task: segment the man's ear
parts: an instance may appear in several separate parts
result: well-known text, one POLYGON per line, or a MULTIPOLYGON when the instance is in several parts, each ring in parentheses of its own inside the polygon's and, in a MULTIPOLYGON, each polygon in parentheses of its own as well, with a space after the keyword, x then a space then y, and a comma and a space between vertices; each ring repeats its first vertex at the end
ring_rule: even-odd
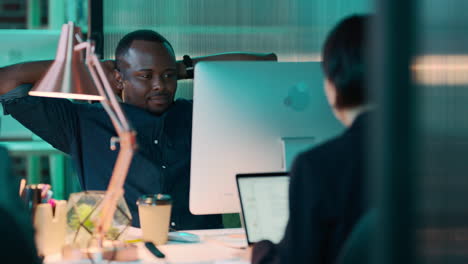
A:
POLYGON ((115 69, 114 72, 114 77, 116 84, 116 92, 120 95, 122 92, 124 88, 124 79, 122 74, 119 70, 115 69))
POLYGON ((121 72, 119 70, 115 69, 114 72, 114 77, 117 82, 117 87, 119 90, 123 89, 122 85, 123 81, 123 78, 121 72))
POLYGON ((113 86, 113 90, 116 95, 120 101, 123 101, 123 95, 124 85, 122 73, 118 70, 116 69, 115 68, 113 72, 113 76, 114 84, 111 86, 113 86))

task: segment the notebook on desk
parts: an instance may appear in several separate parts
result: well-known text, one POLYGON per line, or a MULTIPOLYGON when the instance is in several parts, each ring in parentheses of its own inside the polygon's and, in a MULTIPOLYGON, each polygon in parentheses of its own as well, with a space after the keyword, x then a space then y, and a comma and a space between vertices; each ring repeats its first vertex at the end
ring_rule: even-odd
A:
POLYGON ((289 175, 285 172, 276 172, 274 173, 238 174, 236 177, 237 186, 241 207, 241 218, 246 234, 248 245, 264 240, 269 240, 275 243, 280 242, 283 237, 289 217, 289 175))

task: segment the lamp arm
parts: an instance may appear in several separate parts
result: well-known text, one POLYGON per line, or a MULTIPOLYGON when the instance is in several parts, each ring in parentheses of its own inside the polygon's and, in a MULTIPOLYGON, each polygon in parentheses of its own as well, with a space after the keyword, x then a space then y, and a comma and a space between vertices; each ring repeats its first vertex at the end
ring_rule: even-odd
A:
POLYGON ((101 63, 93 53, 91 57, 91 62, 95 67, 99 75, 103 85, 104 89, 104 90, 108 96, 111 108, 112 107, 113 108, 117 115, 122 126, 124 131, 130 131, 131 129, 127 119, 126 118, 121 108, 120 104, 117 100, 114 91, 113 91, 107 78, 101 76, 105 76, 105 74, 102 66, 101 63))
POLYGON ((122 110, 120 105, 115 98, 115 94, 111 88, 100 63, 95 55, 91 54, 89 62, 96 67, 90 67, 94 70, 97 69, 97 74, 102 82, 104 89, 100 90, 105 92, 105 98, 110 100, 102 102, 108 106, 105 109, 111 118, 114 118, 114 125, 119 124, 116 128, 118 136, 120 140, 120 149, 117 158, 107 190, 101 204, 102 208, 102 213, 97 222, 96 231, 99 238, 103 239, 105 234, 111 226, 113 217, 118 204, 118 201, 124 192, 124 184, 136 147, 136 134, 131 128, 122 110))
POLYGON ((97 89, 99 93, 100 94, 106 99, 101 102, 101 103, 106 112, 109 116, 113 125, 117 132, 117 134, 121 133, 123 131, 123 127, 116 115, 110 106, 108 102, 107 97, 104 92, 103 89, 96 72, 94 68, 92 67, 88 67, 92 78, 95 83, 97 89))
POLYGON ((75 46, 75 50, 87 49, 87 55, 86 62, 99 93, 105 99, 102 104, 110 118, 117 132, 120 142, 120 149, 113 170, 112 175, 103 200, 100 205, 101 213, 98 217, 95 233, 101 241, 111 225, 114 213, 117 207, 118 201, 124 192, 124 183, 135 151, 137 147, 136 142, 136 133, 131 127, 119 103, 116 99, 113 91, 101 65, 99 60, 93 52, 93 45, 88 42, 82 42, 75 46))
POLYGON ((123 132, 119 135, 120 141, 120 149, 107 190, 101 204, 102 212, 97 222, 96 231, 99 236, 103 238, 104 234, 107 232, 111 225, 114 213, 117 207, 118 201, 124 192, 124 184, 127 174, 136 146, 136 134, 132 131, 127 132, 123 132))
POLYGON ((124 192, 124 184, 133 155, 136 148, 136 134, 131 128, 122 110, 120 105, 115 98, 115 94, 111 88, 100 63, 96 56, 93 53, 88 61, 94 65, 93 70, 97 69, 98 76, 102 82, 104 89, 101 90, 105 92, 107 101, 103 101, 108 105, 106 110, 111 118, 115 118, 114 126, 117 122, 120 126, 116 128, 118 136, 120 140, 120 148, 108 187, 102 202, 102 213, 97 223, 96 230, 97 233, 100 238, 104 238, 104 234, 108 231, 112 223, 113 216, 118 205, 118 201, 124 192))
POLYGON ((105 99, 100 102, 109 116, 112 122, 114 127, 118 132, 123 130, 123 126, 120 121, 116 114, 113 110, 109 104, 109 95, 105 91, 103 87, 102 80, 95 68, 91 58, 95 55, 91 51, 92 45, 88 42, 83 42, 77 33, 76 37, 80 43, 74 46, 74 52, 78 52, 83 49, 87 50, 86 51, 86 64, 87 66, 93 81, 99 94, 105 99))

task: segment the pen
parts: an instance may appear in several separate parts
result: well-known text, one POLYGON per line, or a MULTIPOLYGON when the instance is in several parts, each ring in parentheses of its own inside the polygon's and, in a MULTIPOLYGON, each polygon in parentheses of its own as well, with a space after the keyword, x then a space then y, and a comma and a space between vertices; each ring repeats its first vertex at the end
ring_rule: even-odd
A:
POLYGON ((146 242, 145 241, 145 245, 148 250, 154 255, 159 258, 165 258, 165 256, 156 246, 153 242, 148 242, 150 241, 146 242))
POLYGON ((48 191, 50 190, 51 186, 48 184, 40 184, 39 183, 38 188, 40 188, 41 192, 41 197, 42 199, 46 199, 47 197, 48 191))
POLYGON ((132 240, 127 240, 124 242, 130 244, 135 243, 142 242, 142 239, 134 239, 132 240))

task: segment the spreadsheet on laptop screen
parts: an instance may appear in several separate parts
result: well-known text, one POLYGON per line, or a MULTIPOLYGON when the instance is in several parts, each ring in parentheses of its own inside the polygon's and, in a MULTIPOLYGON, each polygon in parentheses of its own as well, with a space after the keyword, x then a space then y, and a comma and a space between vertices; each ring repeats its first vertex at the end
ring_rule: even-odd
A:
POLYGON ((289 176, 285 175, 283 176, 274 176, 244 177, 238 178, 238 185, 240 197, 242 205, 242 211, 244 224, 249 242, 252 243, 265 239, 277 243, 282 239, 288 221, 289 213, 288 191, 289 189, 289 176))

